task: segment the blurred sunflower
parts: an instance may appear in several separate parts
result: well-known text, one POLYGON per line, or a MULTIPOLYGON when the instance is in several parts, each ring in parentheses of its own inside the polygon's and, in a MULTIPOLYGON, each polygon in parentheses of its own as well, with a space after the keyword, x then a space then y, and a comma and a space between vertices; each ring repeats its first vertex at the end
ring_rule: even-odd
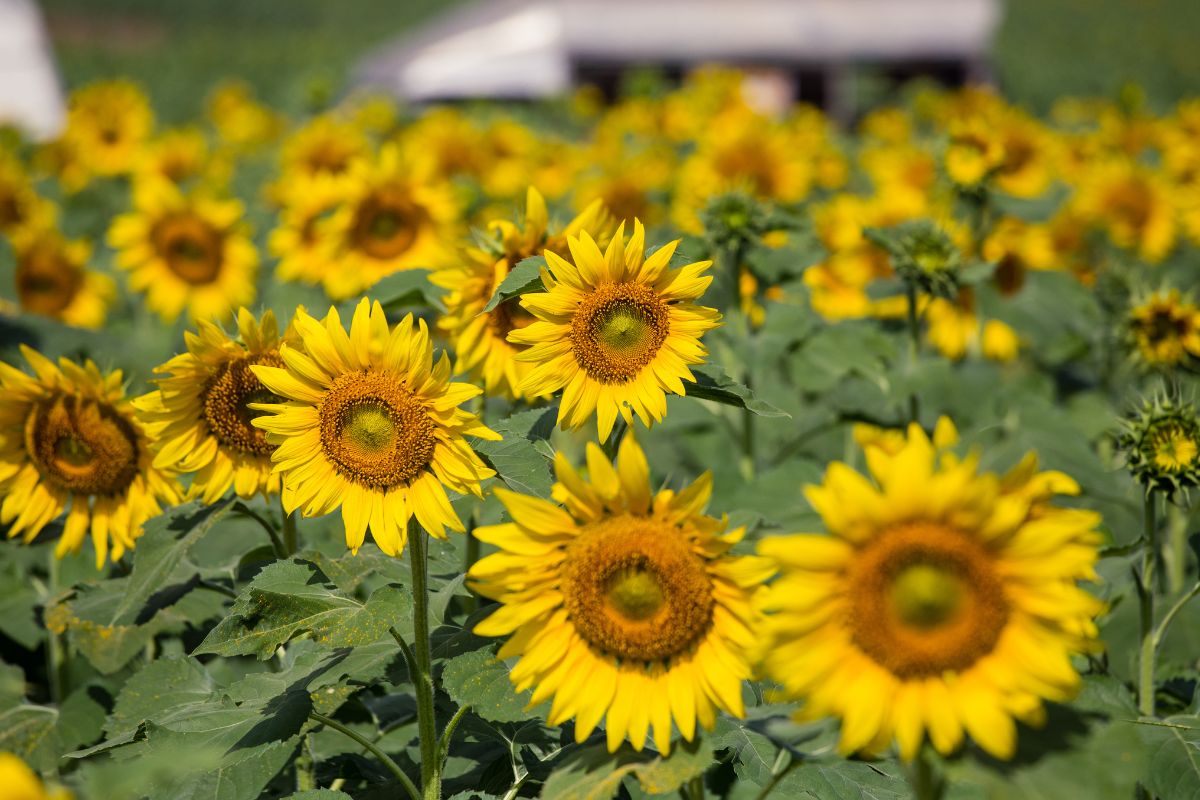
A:
POLYGON ((1183 296, 1178 289, 1156 291, 1144 298, 1129 310, 1127 320, 1128 334, 1142 363, 1148 367, 1172 368, 1189 359, 1200 358, 1200 307, 1189 298, 1183 296))
POLYGON ((54 206, 47 200, 38 195, 28 174, 16 156, 5 150, 0 150, 0 234, 10 234, 23 227, 41 225, 53 219, 55 214, 54 206))
POLYGON ((330 299, 343 300, 362 292, 386 276, 402 270, 417 268, 435 268, 444 264, 450 253, 447 243, 454 239, 452 230, 458 218, 458 209, 453 193, 446 184, 421 177, 426 170, 404 158, 396 145, 386 145, 376 159, 359 159, 349 168, 347 198, 332 215, 328 223, 331 245, 331 267, 323 277, 324 288, 330 299))
POLYGON ((143 147, 134 170, 136 176, 150 176, 164 179, 181 186, 194 179, 207 177, 211 185, 222 185, 228 176, 227 165, 215 162, 210 156, 208 143, 202 131, 196 128, 188 127, 163 131, 143 147))
POLYGON ((370 144, 360 128, 351 123, 326 114, 312 119, 289 136, 280 147, 280 177, 270 191, 274 199, 282 204, 298 201, 307 194, 310 183, 315 179, 344 179, 348 175, 352 162, 370 156, 370 144))
POLYGON ((283 120, 277 113, 257 100, 250 85, 241 80, 227 80, 216 86, 206 100, 206 112, 220 139, 235 149, 253 149, 269 143, 277 137, 283 128, 283 120))
POLYGON ((252 406, 268 413, 253 420, 254 425, 266 431, 268 443, 277 446, 271 457, 283 481, 282 503, 289 513, 299 508, 305 516, 321 516, 341 507, 348 547, 357 553, 369 528, 376 543, 388 555, 399 555, 407 541, 407 524, 411 516, 431 535, 444 538, 446 526, 459 531, 464 527, 449 502, 445 488, 481 496, 479 482, 493 475, 465 441, 465 435, 494 440, 501 438, 458 405, 482 392, 477 386, 450 382, 450 360, 444 353, 434 366, 430 338, 423 320, 415 323, 411 314, 390 330, 381 305, 364 299, 357 305, 348 334, 335 308, 320 322, 299 309, 293 323, 302 347, 282 346, 279 351, 285 367, 254 365, 249 367, 265 387, 287 402, 252 406))
POLYGON ((606 242, 611 237, 615 224, 598 199, 559 231, 550 233, 546 203, 537 189, 529 187, 523 225, 504 220, 492 221, 488 227, 491 237, 484 246, 467 248, 463 262, 434 273, 430 281, 449 290, 444 299, 446 311, 437 326, 446 333, 456 354, 455 373, 469 373, 472 379, 483 382, 486 391, 511 398, 531 399, 537 395, 523 394, 521 384, 533 367, 514 358, 525 347, 508 341, 508 334, 536 319, 520 306, 519 298, 510 298, 487 313, 483 309, 512 268, 522 260, 548 250, 562 257, 570 257, 566 238, 586 231, 596 239, 606 242))
POLYGON ((89 531, 96 551, 97 568, 102 567, 110 548, 114 561, 133 546, 144 521, 163 512, 161 503, 173 504, 179 501, 178 487, 172 474, 153 465, 153 440, 137 419, 123 388, 121 371, 104 374, 90 360, 80 366, 64 358, 55 363, 22 344, 21 351, 34 372, 33 376, 0 361, 0 486, 0 521, 9 526, 7 535, 33 540, 45 526, 66 512, 65 526, 55 552, 59 557, 79 550, 89 531))
POLYGON ((521 294, 521 305, 538 319, 509 333, 509 341, 529 348, 517 354, 515 359, 536 365, 520 387, 527 395, 538 396, 564 389, 557 420, 566 429, 580 428, 595 411, 600 439, 608 438, 618 413, 629 423, 635 412, 647 426, 666 414, 666 392, 685 395, 684 380, 695 381, 688 366, 702 363, 707 353, 699 337, 721 323, 718 311, 695 304, 713 279, 703 274, 713 263, 707 260, 673 268, 669 265, 679 241, 670 242, 646 258, 644 227, 635 219, 633 234, 625 245, 621 224, 604 253, 586 231, 566 239, 573 261, 569 262, 547 250, 548 267, 541 274, 547 292, 521 294))
POLYGON ((704 514, 712 489, 710 472, 677 493, 666 489, 653 494, 647 462, 633 436, 626 436, 612 465, 593 442, 587 446, 588 481, 581 477, 559 452, 553 496, 565 509, 539 498, 496 489, 513 522, 477 528, 474 535, 500 549, 474 565, 467 576, 473 589, 502 605, 473 629, 482 636, 511 636, 498 652, 498 658, 520 657, 509 676, 519 692, 533 687, 532 705, 554 696, 548 722, 557 725, 575 717, 575 740, 583 742, 604 717, 609 752, 627 738, 640 751, 652 729, 655 747, 666 756, 671 746, 672 721, 688 742, 695 736, 696 724, 711 731, 717 709, 742 717, 742 683, 752 675, 748 652, 755 641, 753 595, 773 572, 765 559, 729 554, 745 530, 724 531, 725 523, 704 514))
POLYGON ((1157 263, 1164 259, 1175 245, 1177 234, 1176 213, 1170 190, 1160 175, 1141 166, 1123 162, 1111 162, 1093 166, 1082 179, 1077 191, 1075 204, 1080 214, 1091 223, 1105 230, 1114 245, 1134 251, 1141 258, 1151 263, 1157 263))
POLYGON ((116 294, 114 281, 108 276, 86 268, 92 252, 91 244, 81 240, 67 240, 53 227, 34 226, 21 229, 11 235, 11 239, 16 261, 15 275, 16 293, 22 308, 29 312, 57 319, 69 325, 87 328, 100 328, 104 323, 108 309, 116 294))
POLYGON ((277 226, 271 231, 267 245, 270 253, 278 259, 274 273, 279 280, 319 285, 328 273, 336 268, 332 261, 333 240, 328 230, 328 220, 346 197, 346 184, 333 176, 323 175, 314 177, 304 182, 302 191, 289 192, 279 213, 277 226))
POLYGON ((70 140, 85 168, 94 174, 103 176, 125 174, 132 170, 141 154, 142 147, 149 138, 154 125, 153 113, 145 93, 133 82, 122 79, 95 82, 75 91, 69 97, 67 122, 64 137, 70 140))
POLYGON ((134 211, 115 218, 107 236, 110 246, 117 250, 116 263, 130 273, 130 287, 146 294, 147 305, 169 324, 186 309, 191 320, 227 319, 235 307, 248 304, 254 299, 258 254, 243 227, 244 206, 236 200, 219 200, 200 193, 186 194, 169 181, 150 179, 137 183, 133 193, 134 211))
POLYGON ((18 756, 10 752, 0 751, 0 786, 4 787, 3 800, 73 800, 74 795, 68 790, 60 787, 48 788, 44 785, 36 773, 18 756))
POLYGON ((865 454, 874 483, 840 462, 829 466, 823 484, 805 490, 831 534, 772 537, 760 542, 759 552, 775 560, 781 574, 764 601, 766 642, 762 645, 766 675, 781 683, 785 696, 803 699, 802 717, 840 716, 842 754, 883 751, 894 738, 904 761, 914 759, 926 735, 941 754, 957 750, 965 731, 983 749, 1001 760, 1013 757, 1017 733, 1013 718, 1037 726, 1045 721, 1043 701, 1066 702, 1081 685, 1070 656, 1099 647, 1094 619, 1104 605, 1077 585, 1078 580, 1096 580, 1100 516, 1093 511, 1052 506, 1053 495, 1078 493, 1077 483, 1060 472, 1039 472, 1032 453, 1005 476, 979 472, 977 453, 962 460, 946 450, 958 439, 952 425, 943 417, 932 440, 914 423, 902 447, 866 445, 865 454))
POLYGON ((250 404, 279 402, 283 399, 267 390, 252 371, 254 365, 281 367, 280 338, 274 314, 268 310, 258 322, 245 307, 237 313, 238 339, 228 337, 216 324, 202 320, 198 322, 198 334, 184 333, 188 349, 154 370, 169 375, 156 381, 159 389, 132 401, 146 427, 160 443, 154 465, 184 473, 194 473, 190 494, 202 497, 204 503, 215 503, 233 487, 239 497, 248 498, 258 493, 279 494, 280 474, 272 472, 271 455, 274 450, 264 431, 251 424, 261 414, 250 404))

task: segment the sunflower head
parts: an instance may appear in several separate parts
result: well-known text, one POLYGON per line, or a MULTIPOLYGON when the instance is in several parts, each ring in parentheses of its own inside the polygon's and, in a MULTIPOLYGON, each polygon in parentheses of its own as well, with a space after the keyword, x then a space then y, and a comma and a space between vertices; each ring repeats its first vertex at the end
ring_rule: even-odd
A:
POLYGON ((712 488, 708 473, 683 490, 652 492, 645 455, 632 436, 626 436, 612 464, 595 444, 588 444, 586 479, 558 453, 553 498, 561 504, 497 489, 513 522, 476 529, 476 536, 500 549, 472 566, 468 579, 475 590, 503 605, 475 628, 480 635, 510 636, 498 656, 521 658, 510 675, 519 692, 534 686, 533 704, 554 696, 549 722, 558 725, 574 716, 576 741, 584 741, 604 717, 610 752, 627 737, 639 751, 651 730, 659 752, 670 752, 672 720, 689 742, 698 723, 711 730, 717 708, 741 716, 741 682, 751 676, 747 650, 752 641, 753 593, 771 574, 765 559, 731 555, 728 550, 744 535, 742 528, 726 532, 724 522, 703 514, 712 488))
POLYGON ((672 269, 670 262, 678 242, 671 243, 646 256, 643 225, 635 221, 633 236, 625 244, 622 224, 604 252, 586 232, 567 239, 572 262, 546 250, 547 268, 541 273, 546 292, 521 295, 521 306, 537 317, 536 321, 509 334, 509 341, 527 347, 516 359, 535 365, 521 387, 537 396, 564 389, 558 420, 564 428, 579 428, 595 411, 601 439, 608 437, 618 413, 629 423, 635 413, 648 426, 666 413, 666 393, 684 394, 683 380, 695 381, 687 365, 701 364, 706 353, 698 338, 719 324, 720 316, 715 310, 695 304, 713 279, 705 274, 712 262, 696 262, 672 269))
POLYGON ((442 537, 446 528, 464 530, 445 490, 481 495, 480 482, 494 475, 466 443, 465 436, 499 440, 499 436, 458 406, 481 392, 476 386, 450 382, 451 365, 445 353, 435 365, 430 337, 425 324, 409 315, 393 328, 389 326, 381 305, 364 299, 357 306, 348 332, 334 308, 320 321, 299 309, 293 322, 298 342, 280 346, 281 365, 253 364, 248 368, 281 402, 250 403, 250 408, 266 413, 252 420, 254 426, 266 432, 275 471, 282 477, 282 501, 289 512, 299 508, 305 516, 320 516, 341 508, 348 546, 357 553, 369 528, 380 549, 393 556, 404 548, 408 520, 414 517, 429 534, 442 537))
POLYGON ((806 487, 806 495, 830 533, 771 537, 760 543, 759 551, 775 560, 781 574, 766 597, 763 651, 766 674, 782 684, 784 695, 804 701, 803 716, 833 715, 842 718, 840 750, 880 752, 895 740, 903 759, 913 759, 926 735, 940 753, 955 751, 966 733, 998 759, 1013 757, 1017 720, 1036 725, 1044 719, 1043 700, 1064 702, 1080 685, 1070 657, 1097 647, 1095 617, 1103 605, 1077 585, 1077 580, 1095 580, 1099 517, 1093 512, 1052 506, 1054 494, 1078 492, 1075 482, 1060 472, 1039 472, 1032 453, 1005 476, 979 472, 977 454, 962 459, 947 449, 957 440, 953 426, 943 418, 931 439, 914 423, 903 440, 875 430, 857 431, 870 471, 869 478, 840 463, 831 464, 821 485, 806 487))
POLYGON ((1129 310, 1126 320, 1127 338, 1137 359, 1148 369, 1170 369, 1200 358, 1200 306, 1176 289, 1156 291, 1136 302, 1129 310))
POLYGON ((73 92, 69 100, 67 125, 64 137, 71 140, 87 170, 99 175, 113 175, 127 173, 135 167, 143 146, 152 131, 154 120, 149 101, 144 92, 135 84, 127 80, 109 80, 93 83, 73 92))
POLYGON ((86 268, 93 249, 87 241, 66 239, 52 226, 36 225, 20 229, 11 235, 11 241, 16 259, 15 279, 17 295, 23 309, 29 312, 50 317, 81 327, 96 328, 103 324, 108 307, 115 294, 115 287, 110 277, 86 268))
POLYGON ((962 257, 957 245, 946 231, 928 220, 917 220, 887 230, 868 228, 863 233, 873 243, 885 250, 891 258, 894 270, 907 283, 919 291, 936 297, 953 298, 958 294, 962 257))
POLYGON ((1200 485, 1200 421, 1193 403, 1177 403, 1162 396, 1143 404, 1142 408, 1122 420, 1123 428, 1117 439, 1118 446, 1124 455, 1127 468, 1148 490, 1157 489, 1170 493, 1181 489, 1185 490, 1200 485))
POLYGON ((78 550, 89 530, 95 545, 98 566, 102 565, 111 546, 114 560, 133 547, 145 520, 161 512, 160 502, 177 502, 178 492, 172 473, 153 466, 154 438, 136 418, 123 390, 121 372, 103 374, 90 360, 81 366, 64 358, 55 363, 24 345, 21 350, 34 372, 33 377, 7 364, 0 364, 0 484, 4 499, 0 509, 0 521, 9 525, 9 536, 22 534, 29 542, 49 523, 67 511, 57 555, 78 550))
POLYGON ((769 212, 764 203, 743 192, 731 192, 711 199, 699 216, 707 237, 719 250, 726 250, 758 240, 773 227, 769 212))

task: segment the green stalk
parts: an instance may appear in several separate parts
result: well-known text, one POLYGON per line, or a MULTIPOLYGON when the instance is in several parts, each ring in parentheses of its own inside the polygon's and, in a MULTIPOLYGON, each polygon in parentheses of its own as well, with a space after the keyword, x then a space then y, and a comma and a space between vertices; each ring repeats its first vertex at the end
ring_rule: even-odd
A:
POLYGON ((602 445, 602 449, 606 457, 611 461, 615 459, 621 442, 629 426, 622 417, 618 416, 608 437, 602 445))
MULTIPOLYGON (((49 687, 52 701, 57 705, 66 699, 67 691, 66 666, 66 650, 63 644, 63 637, 53 630, 49 630, 46 656, 49 687)), ((47 598, 52 598, 58 594, 60 580, 59 561, 53 549, 49 549, 48 585, 47 598)))
MULTIPOLYGON (((917 309, 917 295, 916 288, 911 282, 906 285, 908 311, 907 315, 909 335, 909 366, 910 372, 915 370, 920 347, 920 327, 917 309)), ((919 422, 919 398, 914 390, 909 396, 909 416, 911 422, 919 422)))
POLYGON ((940 800, 944 792, 945 786, 941 778, 937 773, 930 758, 928 745, 921 747, 916 759, 907 771, 909 781, 915 800, 940 800))
POLYGON ((295 513, 290 514, 285 511, 283 513, 283 547, 287 558, 295 555, 298 550, 297 526, 295 513))
POLYGON ((408 545, 411 562, 414 605, 414 664, 416 671, 413 677, 417 705, 423 800, 441 800, 441 762, 438 751, 439 740, 435 714, 429 612, 427 549, 425 534, 413 516, 408 522, 408 545))
POLYGON ((1138 707, 1140 715, 1151 717, 1155 715, 1155 667, 1156 647, 1154 621, 1157 543, 1156 492, 1150 489, 1146 494, 1144 504, 1144 539, 1142 544, 1141 567, 1137 583, 1141 636, 1138 679, 1138 707))
MULTIPOLYGON (((753 481, 756 473, 757 465, 757 454, 755 428, 755 414, 745 407, 742 411, 743 423, 741 441, 741 447, 742 451, 740 464, 742 477, 748 482, 753 481)), ((748 374, 745 378, 745 384, 749 389, 753 386, 748 374)))
POLYGON ((1187 533, 1187 517, 1179 505, 1169 504, 1165 507, 1167 511, 1167 540, 1164 552, 1164 567, 1166 590, 1170 597, 1183 591, 1186 581, 1186 573, 1188 548, 1187 533))
POLYGON ((378 759, 401 784, 411 800, 422 800, 414 784, 392 758, 377 747, 369 740, 333 719, 314 711, 309 714, 310 718, 341 733, 354 741, 378 759))

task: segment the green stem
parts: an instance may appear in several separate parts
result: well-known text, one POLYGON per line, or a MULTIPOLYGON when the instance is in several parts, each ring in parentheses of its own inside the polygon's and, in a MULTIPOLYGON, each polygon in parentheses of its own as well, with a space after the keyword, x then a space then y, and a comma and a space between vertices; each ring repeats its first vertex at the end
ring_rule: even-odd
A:
POLYGON ((1144 504, 1144 538, 1141 557, 1141 567, 1137 583, 1139 602, 1141 637, 1138 680, 1138 704, 1140 715, 1155 716, 1155 663, 1156 649, 1154 620, 1157 544, 1156 491, 1150 490, 1146 492, 1144 504))
POLYGON ((930 758, 928 746, 920 750, 915 760, 908 770, 908 776, 915 800, 940 800, 944 792, 945 787, 930 758))
POLYGON ((1188 547, 1187 534, 1187 517, 1180 507, 1169 503, 1166 507, 1168 513, 1167 530, 1167 542, 1164 554, 1166 589, 1169 595, 1175 595, 1183 591, 1186 581, 1186 574, 1188 547))
MULTIPOLYGON (((63 636, 50 629, 46 653, 48 678, 51 699, 56 706, 66 699, 67 691, 66 666, 66 649, 63 644, 63 636)), ((47 598, 54 598, 58 593, 60 580, 59 561, 53 549, 49 549, 48 584, 47 598)))
POLYGON ((469 704, 463 704, 456 712, 444 730, 438 746, 439 756, 439 768, 444 765, 445 761, 449 754, 450 745, 454 732, 465 715, 470 708, 469 704))
POLYGON ((602 449, 606 456, 610 461, 615 459, 618 451, 620 443, 629 427, 623 418, 618 416, 608 437, 602 445, 602 449))
POLYGON ((310 743, 307 734, 302 739, 300 753, 295 760, 296 780, 296 788, 298 792, 316 789, 313 760, 310 743))
POLYGON ((269 537, 277 558, 281 559, 286 558, 288 554, 276 528, 266 519, 254 511, 243 503, 239 503, 234 506, 236 512, 256 521, 262 527, 269 537))
POLYGON ((690 800, 705 800, 705 788, 702 774, 691 779, 687 785, 687 793, 690 800))
POLYGON ((312 710, 309 715, 311 719, 335 730, 350 738, 378 759, 401 784, 411 800, 422 800, 414 784, 393 759, 377 747, 369 740, 337 721, 312 710))
POLYGON ((298 543, 296 517, 294 513, 290 514, 285 511, 283 513, 283 546, 285 553, 285 557, 290 557, 298 552, 298 543))
POLYGON ((414 643, 413 652, 416 672, 413 676, 417 705, 419 740, 422 763, 421 767, 423 796, 424 800, 441 800, 440 778, 441 768, 438 751, 438 738, 435 715, 427 577, 427 544, 424 533, 413 516, 408 523, 408 547, 410 552, 414 605, 414 643))
POLYGON ((1165 636, 1166 632, 1174 618, 1188 602, 1200 594, 1200 583, 1197 583, 1185 594, 1180 597, 1171 607, 1159 622, 1152 636, 1153 645, 1155 653, 1165 636))
MULTIPOLYGON (((740 465, 742 477, 748 482, 753 481, 756 473, 757 465, 757 454, 755 428, 755 414, 748 409, 743 409, 742 416, 741 447, 742 451, 740 465)), ((745 384, 749 389, 752 385, 749 374, 745 378, 745 384)))
MULTIPOLYGON (((914 285, 910 283, 906 286, 907 300, 907 316, 909 335, 909 373, 915 372, 920 346, 920 327, 917 308, 917 293, 914 285)), ((919 399, 914 389, 909 395, 909 417, 911 422, 919 422, 919 399)))
MULTIPOLYGON (((774 772, 770 781, 757 796, 756 800, 765 800, 771 793, 784 779, 791 772, 803 763, 800 759, 789 758, 788 764, 783 769, 774 772)), ((781 754, 788 751, 780 750, 781 754)))

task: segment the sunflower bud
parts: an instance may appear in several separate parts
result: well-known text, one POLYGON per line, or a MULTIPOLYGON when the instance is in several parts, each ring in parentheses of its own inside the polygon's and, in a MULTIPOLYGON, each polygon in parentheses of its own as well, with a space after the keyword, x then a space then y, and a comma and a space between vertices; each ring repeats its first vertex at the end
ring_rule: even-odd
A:
POLYGON ((771 228, 771 214, 764 205, 751 196, 740 191, 714 197, 699 215, 707 237, 715 249, 726 251, 733 249, 743 249, 763 236, 771 228))
POLYGON ((889 229, 868 228, 863 231, 866 238, 886 251, 891 258, 893 268, 905 283, 924 293, 947 298, 955 297, 958 292, 962 259, 959 249, 945 232, 930 221, 921 220, 903 224, 889 229))
POLYGON ((1200 485, 1200 419, 1193 404, 1178 404, 1166 398, 1158 398, 1148 402, 1122 422, 1124 429, 1117 439, 1118 448, 1124 453, 1127 468, 1148 490, 1157 489, 1168 493, 1200 485))

